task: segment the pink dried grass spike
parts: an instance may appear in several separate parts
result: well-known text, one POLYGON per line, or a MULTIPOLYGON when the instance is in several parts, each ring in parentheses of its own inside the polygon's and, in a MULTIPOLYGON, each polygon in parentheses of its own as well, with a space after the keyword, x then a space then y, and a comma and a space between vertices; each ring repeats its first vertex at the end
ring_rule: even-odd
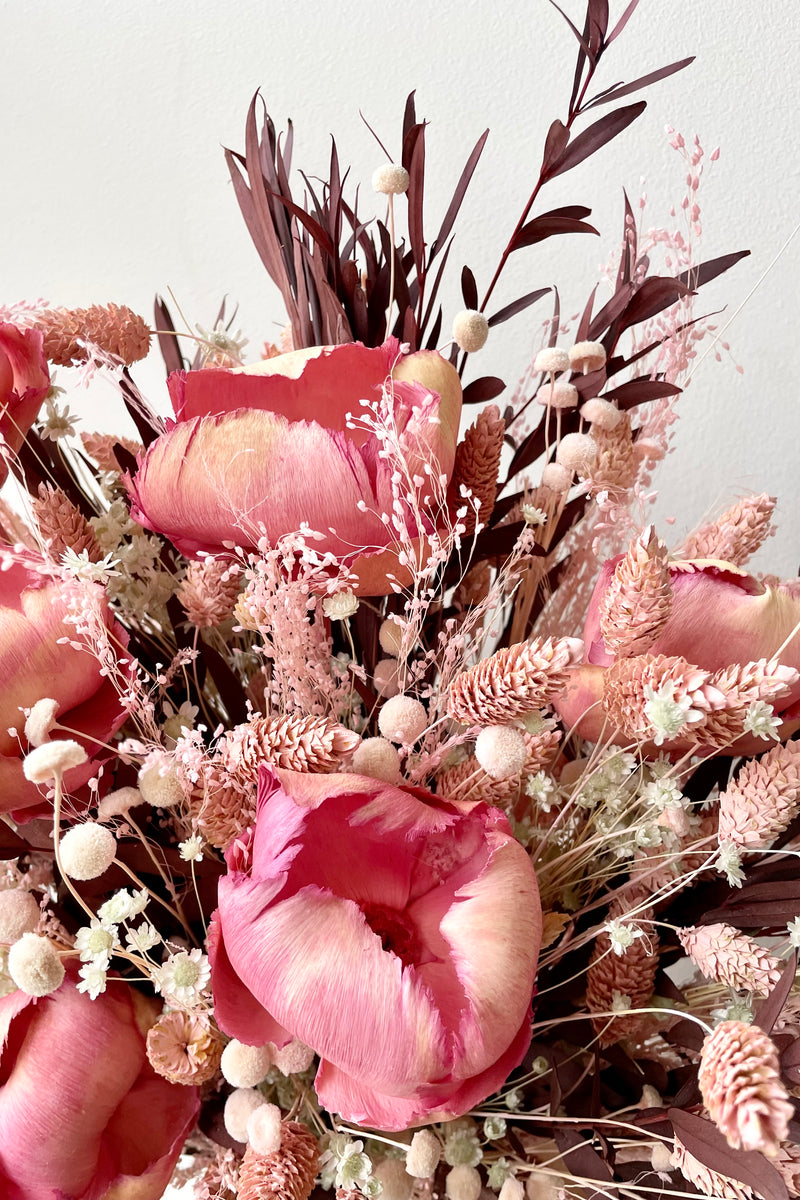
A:
POLYGON ((447 712, 456 720, 465 725, 501 724, 545 706, 553 696, 563 689, 569 677, 569 668, 579 663, 582 647, 580 640, 572 638, 554 639, 537 638, 530 642, 521 642, 499 651, 459 675, 450 686, 447 699, 447 712))
POLYGON ((254 783, 243 784, 234 779, 219 759, 213 759, 205 765, 202 774, 202 797, 196 802, 194 814, 199 831, 207 842, 218 849, 226 850, 254 821, 256 813, 256 792, 254 783))
POLYGON ((712 1119, 734 1149, 756 1150, 773 1157, 777 1155, 780 1145, 788 1136, 788 1124, 795 1114, 780 1076, 778 1053, 773 1041, 758 1027, 737 1021, 724 1021, 706 1040, 702 1048, 698 1080, 704 1102, 712 1119))
POLYGON ((281 1148, 270 1155, 258 1155, 248 1145, 239 1173, 238 1200, 307 1200, 313 1188, 318 1162, 318 1148, 316 1140, 305 1126, 295 1122, 286 1122, 282 1125, 281 1148))
POLYGON ((262 763, 269 763, 277 767, 294 771, 320 773, 336 771, 345 757, 354 751, 360 740, 359 735, 327 717, 303 716, 297 714, 271 717, 255 717, 249 722, 238 726, 228 733, 221 753, 224 764, 229 773, 244 784, 257 785, 258 769, 262 763))
POLYGON ((51 556, 58 561, 66 551, 71 550, 78 554, 86 552, 91 562, 98 562, 104 555, 88 521, 60 488, 41 483, 38 489, 38 496, 32 500, 32 510, 41 537, 51 556))
POLYGON ((587 475, 587 485, 591 495, 604 490, 619 500, 635 484, 639 468, 639 458, 635 449, 630 420, 628 413, 624 413, 612 430, 592 425, 592 437, 597 446, 597 455, 587 475))
POLYGON ((727 841, 743 847, 762 848, 767 846, 788 827, 800 811, 800 742, 793 741, 775 747, 762 757, 745 763, 737 777, 720 796, 719 817, 719 836, 721 841, 727 841))
POLYGON ((724 513, 718 520, 704 524, 688 536, 679 551, 679 557, 687 559, 718 559, 743 566, 773 532, 772 520, 776 499, 765 493, 754 496, 744 497, 724 513))
MULTIPOLYGON (((619 997, 627 997, 632 1009, 645 1007, 653 994, 658 964, 658 941, 654 926, 650 924, 654 915, 652 909, 646 908, 637 913, 635 924, 641 920, 645 931, 644 936, 635 938, 622 955, 618 955, 611 950, 611 939, 606 931, 601 932, 596 939, 587 971, 586 1004, 589 1012, 607 1014, 612 1011, 619 997)), ((609 1046, 625 1038, 643 1037, 651 1022, 648 1014, 625 1015, 624 1010, 620 1016, 612 1017, 601 1015, 592 1020, 602 1046, 609 1046)), ((609 920, 623 918, 635 901, 630 895, 624 902, 616 901, 609 910, 609 920)))
POLYGON ((86 432, 81 434, 81 440, 87 454, 94 459, 101 471, 110 473, 121 474, 120 464, 115 454, 114 447, 118 443, 135 458, 143 449, 142 444, 133 439, 94 432, 86 432))
POLYGON ((604 642, 609 651, 618 656, 629 656, 644 653, 657 640, 669 617, 673 591, 670 579, 667 546, 656 536, 653 526, 648 525, 634 541, 616 567, 611 582, 602 599, 600 609, 600 624, 604 642))
POLYGON ((758 701, 770 703, 788 694, 798 678, 798 671, 773 660, 762 659, 744 664, 734 663, 713 673, 710 679, 710 686, 718 690, 724 697, 724 703, 709 714, 702 727, 703 741, 707 745, 721 748, 730 744, 744 734, 747 715, 750 705, 758 701))
POLYGON ((45 310, 36 323, 43 335, 43 346, 46 357, 54 364, 66 366, 87 360, 88 354, 81 341, 91 343, 129 366, 142 359, 148 354, 151 332, 142 318, 125 305, 109 304, 105 306, 94 305, 87 309, 67 309, 45 310))
POLYGON ((209 628, 217 626, 232 617, 239 594, 240 586, 239 576, 236 570, 231 571, 231 564, 223 560, 206 559, 190 563, 176 594, 184 608, 189 622, 197 628, 209 628))
POLYGON ((653 737, 654 727, 646 708, 651 703, 650 694, 671 692, 674 703, 685 708, 685 720, 679 732, 682 739, 689 736, 700 743, 703 739, 698 733, 708 712, 725 702, 720 692, 710 687, 711 673, 695 666, 681 656, 639 655, 617 661, 606 672, 602 701, 603 707, 611 724, 633 740, 645 740, 653 737))
POLYGON ((478 513, 470 505, 466 514, 462 519, 467 537, 474 532, 477 520, 486 525, 494 507, 501 454, 504 442, 505 424, 497 405, 488 405, 479 414, 473 425, 468 428, 456 450, 455 463, 450 486, 451 508, 456 509, 463 504, 460 488, 463 484, 480 503, 478 513))
POLYGON ((745 990, 763 996, 767 996, 781 976, 783 965, 780 959, 776 958, 751 938, 725 923, 716 923, 707 926, 691 927, 679 931, 678 936, 685 951, 707 978, 723 983, 737 990, 745 990))

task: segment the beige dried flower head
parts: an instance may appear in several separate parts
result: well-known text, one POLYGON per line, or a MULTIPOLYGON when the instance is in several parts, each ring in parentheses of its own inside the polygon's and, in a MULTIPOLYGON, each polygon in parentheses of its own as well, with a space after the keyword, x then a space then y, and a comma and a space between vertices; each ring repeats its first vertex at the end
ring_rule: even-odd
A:
POLYGON ((690 736, 699 743, 703 740, 698 732, 713 706, 721 706, 725 701, 719 692, 709 687, 710 672, 697 668, 680 656, 649 655, 645 654, 619 660, 606 670, 602 703, 611 724, 632 740, 652 740, 659 745, 680 735, 683 740, 690 736))
POLYGON ((593 494, 604 490, 618 497, 632 487, 638 477, 639 461, 632 433, 630 419, 627 413, 622 413, 619 421, 610 429, 598 424, 592 424, 592 435, 597 447, 597 456, 587 477, 589 488, 593 494))
POLYGON ((240 583, 237 569, 224 560, 210 558, 191 562, 176 593, 177 597, 185 609, 188 621, 197 628, 211 628, 219 625, 233 616, 240 589, 240 583))
POLYGON ((712 1119, 734 1149, 761 1151, 770 1156, 776 1156, 781 1142, 787 1139, 789 1122, 795 1113, 780 1078, 778 1052, 772 1040, 756 1026, 736 1021, 726 1021, 721 1023, 704 1042, 698 1075, 702 1097, 712 1119))
POLYGON ((724 513, 718 520, 704 524, 688 536, 679 551, 679 557, 687 559, 713 558, 743 566, 773 532, 772 520, 776 499, 765 493, 758 495, 744 497, 724 513))
POLYGON ((45 310, 36 323, 43 334, 43 346, 46 357, 55 364, 66 366, 87 360, 87 350, 79 341, 92 343, 129 366, 148 354, 151 331, 141 317, 124 305, 109 304, 105 306, 94 305, 87 309, 65 309, 45 310))
POLYGON ((690 1153, 676 1134, 672 1159, 672 1164, 680 1171, 684 1178, 702 1193, 719 1200, 754 1200, 754 1192, 746 1185, 712 1170, 690 1153))
POLYGON ((459 675, 450 686, 447 697, 447 711, 452 718, 465 725, 484 725, 492 723, 505 723, 548 704, 551 698, 564 688, 569 676, 569 669, 580 661, 583 649, 582 642, 574 638, 548 639, 537 638, 529 642, 521 642, 499 651, 459 675))
POLYGON ((489 405, 478 414, 474 423, 466 431, 456 450, 456 457, 449 490, 449 503, 452 513, 467 504, 467 513, 460 519, 466 528, 466 537, 473 533, 478 520, 485 526, 494 507, 500 461, 505 431, 505 423, 496 405, 489 405), (463 500, 462 487, 468 489, 480 503, 477 515, 472 504, 463 500))
POLYGON ((561 347, 543 347, 536 355, 534 361, 534 371, 553 374, 570 370, 570 360, 569 353, 561 347))
POLYGON ((318 1146, 315 1138, 304 1125, 290 1121, 283 1123, 280 1149, 270 1155, 259 1155, 249 1146, 240 1167, 238 1200, 307 1200, 313 1188, 318 1166, 318 1146))
POLYGON ((78 554, 86 553, 90 562, 98 562, 104 556, 94 532, 87 519, 61 489, 44 483, 40 483, 37 496, 32 501, 32 513, 42 541, 52 557, 58 562, 66 551, 71 550, 78 554))
POLYGON ((216 758, 205 764, 203 771, 201 796, 193 802, 193 815, 199 831, 208 843, 216 848, 224 850, 254 822, 256 811, 256 792, 254 783, 242 783, 232 776, 220 759, 216 758))
POLYGON ((577 407, 580 400, 579 392, 575 386, 562 379, 553 383, 545 383, 536 394, 536 401, 540 406, 556 409, 568 409, 577 407))
POLYGON ((744 847, 761 848, 767 846, 788 827, 800 811, 800 742, 791 741, 783 745, 776 746, 761 758, 751 760, 744 765, 736 778, 720 796, 719 815, 719 839, 744 847))
POLYGON ((615 568, 612 579, 600 603, 600 624, 604 642, 608 650, 617 657, 643 654, 657 640, 669 617, 673 592, 669 571, 667 546, 656 536, 653 526, 649 524, 632 543, 615 568))
POLYGON ((218 1072, 223 1045, 222 1036, 205 1016, 178 1010, 174 1010, 162 1015, 148 1031, 146 1044, 148 1060, 155 1071, 173 1083, 196 1086, 209 1081, 218 1072))
POLYGON ((580 371, 584 374, 602 368, 606 362, 606 352, 601 342, 592 341, 584 341, 574 344, 569 351, 569 365, 575 371, 580 371))
MULTIPOLYGON (((634 925, 640 922, 644 936, 633 936, 622 954, 615 953, 609 926, 621 921, 630 910, 634 900, 630 897, 624 902, 616 901, 609 911, 609 923, 596 939, 587 972, 586 1004, 589 1011, 600 1014, 646 1007, 653 993, 658 963, 658 942, 654 927, 650 923, 654 915, 652 909, 647 908, 637 912, 634 925)), ((610 1045, 624 1038, 640 1036, 650 1024, 647 1014, 613 1017, 599 1015, 592 1022, 603 1046, 610 1045)))
POLYGON ((556 463, 578 474, 583 478, 592 477, 594 468, 598 455, 598 446, 593 436, 587 433, 574 432, 565 434, 559 441, 556 451, 556 463))
POLYGON ((746 990, 766 997, 780 977, 783 963, 747 935, 741 934, 732 926, 722 923, 684 928, 677 934, 685 951, 707 978, 718 981, 738 990, 746 990))
POLYGON ((452 799, 479 800, 491 805, 503 806, 519 797, 527 778, 552 765, 562 733, 556 729, 533 734, 523 730, 527 758, 519 775, 501 779, 494 778, 483 769, 474 754, 441 773, 437 779, 437 793, 452 799))
POLYGON ((466 353, 474 353, 482 349, 488 338, 490 330, 488 320, 482 312, 471 309, 465 309, 455 315, 452 328, 454 342, 466 353))
POLYGON ((243 784, 257 785, 259 765, 266 763, 289 770, 319 773, 336 770, 344 758, 352 752, 359 743, 359 736, 330 718, 312 716, 288 715, 269 717, 255 716, 251 721, 237 726, 226 735, 221 751, 222 760, 228 772, 243 784))

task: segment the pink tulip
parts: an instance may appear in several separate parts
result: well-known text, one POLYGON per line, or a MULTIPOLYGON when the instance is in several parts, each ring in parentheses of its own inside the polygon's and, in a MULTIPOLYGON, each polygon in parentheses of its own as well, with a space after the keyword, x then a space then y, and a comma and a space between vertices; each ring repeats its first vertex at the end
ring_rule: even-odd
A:
POLYGON ((423 469, 428 460, 448 478, 453 468, 461 404, 461 387, 455 369, 435 352, 425 351, 402 358, 396 338, 379 347, 370 349, 358 343, 298 351, 272 358, 241 371, 217 369, 172 374, 169 385, 177 421, 148 448, 130 485, 135 519, 169 538, 183 554, 220 553, 225 543, 253 547, 264 533, 271 543, 306 524, 325 537, 313 546, 348 560, 359 575, 362 594, 382 594, 390 590, 385 574, 398 568, 392 533, 380 518, 392 510, 391 464, 381 456, 381 442, 368 430, 347 428, 347 414, 362 415, 361 400, 378 400, 384 383, 392 382, 395 426, 412 475, 420 477, 419 494, 431 490, 423 469))
MULTIPOLYGON (((50 387, 50 380, 47 362, 42 349, 42 333, 33 329, 20 329, 8 323, 0 323, 0 436, 8 449, 14 452, 19 451, 50 387)), ((8 476, 8 464, 4 457, 0 459, 0 485, 8 476)))
MULTIPOLYGON (((765 585, 738 566, 714 560, 671 562, 669 571, 674 595, 669 618, 658 640, 650 647, 647 653, 683 657, 690 663, 710 671, 773 657, 780 649, 779 662, 800 671, 800 598, 787 587, 765 585)), ((584 632, 586 663, 574 671, 569 686, 554 704, 563 722, 591 741, 610 737, 619 743, 628 740, 608 729, 601 703, 605 670, 614 660, 603 640, 600 625, 600 604, 613 576, 619 557, 605 562, 590 602, 584 632)), ((780 734, 785 739, 800 725, 800 683, 774 702, 775 713, 784 718, 780 734)), ((762 739, 748 738, 737 741, 731 751, 742 753, 758 753, 768 747, 762 739)), ((675 749, 688 748, 678 739, 668 744, 675 749)))
POLYGON ((0 1194, 7 1200, 156 1200, 163 1194, 183 1145, 200 1109, 197 1088, 171 1084, 154 1072, 146 1057, 145 1035, 161 1008, 118 980, 94 1001, 77 990, 71 970, 59 990, 36 1001, 19 991, 0 999, 0 1194))
POLYGON ((523 1057, 530 1040, 530 1006, 541 932, 541 912, 532 864, 498 809, 449 801, 412 787, 397 787, 362 776, 301 774, 261 767, 256 825, 227 852, 228 873, 219 884, 219 905, 211 930, 212 980, 217 1021, 224 1031, 246 1043, 286 1045, 295 1036, 321 1056, 315 1085, 323 1107, 359 1124, 390 1130, 460 1115, 498 1089, 523 1057))
MULTIPOLYGON (((29 708, 42 698, 54 699, 58 705, 56 720, 72 732, 53 731, 52 736, 78 739, 90 756, 89 761, 64 773, 65 789, 73 792, 97 773, 98 742, 106 742, 126 718, 112 682, 104 675, 94 654, 58 642, 62 638, 79 639, 74 626, 63 623, 68 609, 67 584, 40 572, 43 563, 29 554, 0 573, 0 678, 4 682, 0 694, 0 812, 13 812, 20 820, 29 820, 43 801, 43 792, 23 777, 22 758, 28 748, 23 732, 25 717, 20 708, 29 708), (8 733, 9 727, 18 730, 18 737, 8 733)), ((99 586, 97 590, 103 618, 117 645, 127 646, 127 634, 115 620, 99 586)))

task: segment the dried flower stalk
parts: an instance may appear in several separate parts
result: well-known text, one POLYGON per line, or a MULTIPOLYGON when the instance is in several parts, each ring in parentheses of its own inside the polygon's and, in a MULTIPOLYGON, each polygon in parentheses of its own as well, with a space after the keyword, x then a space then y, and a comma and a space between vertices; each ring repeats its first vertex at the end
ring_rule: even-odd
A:
POLYGON ((447 711, 452 718, 466 725, 483 725, 495 723, 506 723, 546 705, 551 697, 564 688, 568 679, 568 669, 579 661, 583 643, 574 638, 548 639, 537 638, 530 642, 521 642, 499 651, 459 675, 450 686, 447 698, 447 711))
POLYGON ((197 628, 209 628, 217 626, 232 617, 239 594, 240 586, 239 575, 228 561, 213 559, 190 562, 185 576, 177 590, 176 595, 186 611, 188 621, 197 628))
MULTIPOLYGON (((646 1006, 653 993, 656 973, 658 968, 657 937, 654 926, 646 924, 653 919, 653 909, 643 909, 636 917, 644 922, 647 931, 644 936, 636 938, 621 956, 613 952, 609 935, 604 931, 596 938, 587 973, 586 1005, 590 1012, 606 1014, 615 1010, 623 1002, 633 1009, 646 1006)), ((650 1023, 647 1014, 633 1014, 626 1017, 624 1008, 620 1008, 620 1017, 599 1016, 592 1021, 602 1046, 612 1045, 624 1038, 641 1036, 650 1023)), ((626 913, 631 902, 630 896, 624 905, 617 901, 608 913, 611 920, 618 919, 626 913)))
POLYGON ((603 639, 608 650, 618 656, 637 655, 646 652, 657 639, 668 619, 672 600, 672 588, 669 571, 667 546, 656 536, 653 526, 647 526, 631 545, 616 567, 612 580, 602 599, 600 607, 600 622, 603 639))
POLYGON ((67 309, 45 310, 36 322, 43 335, 43 346, 46 357, 54 364, 66 366, 87 360, 88 354, 81 341, 93 344, 127 365, 132 365, 148 354, 151 331, 142 318, 125 305, 109 304, 105 306, 94 305, 87 309, 67 309))
POLYGON ((360 736, 327 717, 288 715, 269 717, 255 717, 250 722, 237 726, 227 735, 221 753, 223 763, 230 774, 243 784, 257 784, 258 768, 265 762, 288 770, 319 773, 336 770, 344 757, 351 753, 360 741, 360 736))
POLYGON ((771 1039, 758 1027, 738 1021, 726 1021, 721 1023, 704 1042, 698 1076, 702 1097, 711 1117, 733 1148, 760 1151, 770 1156, 777 1155, 780 1143, 788 1137, 788 1124, 795 1112, 781 1081, 777 1049, 771 1039))
POLYGON ((746 990, 765 997, 780 978, 783 964, 751 938, 725 923, 717 923, 706 926, 690 927, 679 931, 678 937, 686 952, 707 978, 718 981, 738 990, 746 990))

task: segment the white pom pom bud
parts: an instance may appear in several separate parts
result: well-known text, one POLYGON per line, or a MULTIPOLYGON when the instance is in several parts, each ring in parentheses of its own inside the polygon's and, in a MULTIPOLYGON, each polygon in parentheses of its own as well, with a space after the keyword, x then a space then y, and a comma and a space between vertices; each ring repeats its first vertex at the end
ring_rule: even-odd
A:
POLYGON ((602 344, 598 342, 584 341, 575 344, 569 351, 569 365, 573 370, 585 373, 599 369, 606 364, 606 353, 602 344))
POLYGON ((475 755, 481 767, 494 779, 506 779, 518 773, 523 769, 527 760, 527 747, 522 731, 515 726, 501 725, 491 725, 482 730, 476 740, 475 755))
POLYGON ((374 172, 372 178, 372 186, 374 191, 381 194, 394 195, 405 193, 408 189, 410 180, 408 172, 400 165, 389 162, 377 168, 374 172))
POLYGON ((498 1195, 498 1200, 523 1200, 525 1192, 522 1182, 509 1175, 504 1181, 498 1195))
POLYGON ((402 627, 395 618, 389 617, 383 621, 380 627, 378 637, 380 645, 386 654, 395 658, 399 657, 402 645, 403 631, 402 627))
POLYGON ((414 1133, 407 1155, 405 1168, 407 1173, 415 1178, 426 1179, 432 1177, 441 1159, 441 1144, 431 1129, 425 1128, 414 1133))
POLYGON ((461 349, 467 353, 474 353, 481 349, 486 343, 489 333, 489 326, 486 318, 480 311, 468 309, 460 312, 455 316, 452 327, 453 333, 453 338, 461 349))
POLYGON ((18 988, 27 995, 39 997, 51 994, 62 984, 65 974, 65 969, 57 952, 49 940, 27 931, 9 950, 7 964, 8 973, 18 988))
POLYGON ((577 388, 567 382, 559 381, 554 384, 546 384, 540 388, 536 394, 536 399, 538 404, 558 409, 574 408, 578 405, 580 397, 577 388))
POLYGON ((180 803, 185 796, 177 777, 177 773, 174 765, 170 766, 166 773, 162 774, 162 764, 156 763, 140 772, 138 779, 139 788, 145 801, 155 808, 168 808, 180 803))
POLYGON ((450 1200, 478 1200, 482 1189, 482 1184, 479 1172, 473 1167, 464 1164, 453 1167, 448 1173, 445 1182, 446 1193, 450 1200))
POLYGON ((24 934, 36 930, 40 915, 39 905, 33 895, 19 887, 0 892, 0 943, 10 944, 19 940, 24 934))
POLYGON ((103 825, 92 822, 87 822, 70 828, 60 839, 60 851, 61 865, 66 875, 75 880, 88 880, 96 878, 103 874, 113 862, 116 855, 116 840, 113 833, 103 825))
POLYGON ((375 1167, 372 1174, 382 1185, 382 1190, 380 1194, 382 1200, 409 1200, 414 1186, 414 1180, 407 1172, 401 1159, 387 1157, 380 1161, 375 1167))
POLYGON ((569 433, 562 438, 556 450, 556 461, 569 470, 580 473, 589 469, 595 461, 597 456, 597 445, 589 434, 577 433, 569 433))
POLYGON ((56 716, 59 706, 56 700, 49 698, 43 698, 33 705, 26 720, 24 731, 29 744, 34 747, 38 747, 48 740, 49 735, 56 723, 56 716))
POLYGON ((419 701, 404 695, 391 698, 383 705, 377 722, 382 735, 391 741, 406 745, 410 745, 417 741, 428 725, 428 713, 419 701))
POLYGON ((265 1079, 273 1063, 272 1046, 269 1044, 260 1047, 247 1045, 235 1039, 226 1045, 222 1053, 220 1066, 224 1079, 234 1087, 245 1089, 254 1087, 265 1079))
POLYGON ((125 786, 109 793, 101 799, 98 805, 98 819, 103 822, 108 821, 116 817, 125 815, 131 809, 144 803, 144 798, 139 789, 131 786, 125 786))
POLYGON ((359 605, 359 599, 351 589, 345 589, 323 598, 322 605, 324 614, 331 620, 346 620, 357 612, 359 605))
POLYGON ((281 1073, 286 1076, 303 1072, 309 1068, 314 1058, 314 1051, 296 1038, 282 1048, 273 1050, 273 1058, 274 1064, 281 1073))
POLYGON ((65 739, 45 743, 30 752, 23 761, 23 773, 28 780, 36 784, 43 784, 61 775, 66 771, 87 761, 88 756, 85 750, 75 740, 65 739))
POLYGON ((556 373, 568 370, 570 366, 569 352, 556 347, 546 347, 539 351, 534 360, 534 370, 538 372, 556 373))
POLYGON ((597 426, 604 431, 612 431, 619 423, 623 415, 615 404, 601 397, 597 397, 587 401, 581 408, 581 416, 589 423, 597 426))
POLYGON ((352 769, 354 773, 392 783, 396 782, 400 775, 400 758, 397 749, 386 738, 374 737, 363 740, 355 751, 352 762, 352 769))
POLYGON ((379 697, 388 698, 396 696, 400 692, 399 671, 398 662, 394 659, 384 659, 377 662, 373 674, 373 685, 379 697))
POLYGON ((652 1147, 651 1158, 651 1164, 654 1171, 659 1174, 667 1174, 674 1168, 674 1164, 672 1160, 672 1153, 667 1145, 662 1142, 658 1142, 652 1147))
POLYGON ((253 1151, 258 1155, 265 1156, 272 1154, 280 1149, 282 1133, 281 1118, 281 1111, 279 1107, 270 1103, 264 1103, 255 1109, 251 1114, 247 1122, 247 1138, 253 1151))
POLYGON ((554 462, 545 465, 542 472, 541 484, 559 495, 567 491, 571 485, 573 473, 561 464, 554 462))
POLYGON ((229 1095, 225 1103, 223 1114, 223 1119, 226 1131, 236 1141, 246 1144, 248 1136, 248 1122, 253 1113, 266 1103, 262 1094, 254 1089, 237 1089, 229 1095))

